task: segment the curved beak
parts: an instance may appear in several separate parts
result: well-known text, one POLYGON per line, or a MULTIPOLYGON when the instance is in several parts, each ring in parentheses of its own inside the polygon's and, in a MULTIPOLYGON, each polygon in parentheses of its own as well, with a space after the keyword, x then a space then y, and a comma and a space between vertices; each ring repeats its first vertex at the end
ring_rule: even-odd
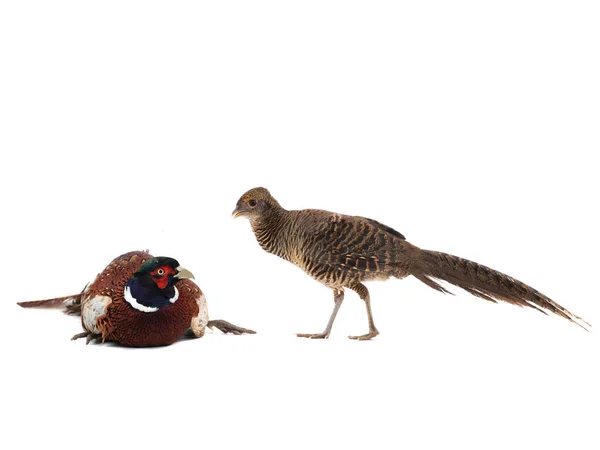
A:
POLYGON ((188 270, 180 266, 181 267, 176 268, 177 272, 174 276, 174 278, 179 279, 195 279, 192 273, 188 270))
POLYGON ((239 208, 239 206, 236 206, 232 213, 232 216, 234 219, 238 217, 242 214, 242 212, 239 208))

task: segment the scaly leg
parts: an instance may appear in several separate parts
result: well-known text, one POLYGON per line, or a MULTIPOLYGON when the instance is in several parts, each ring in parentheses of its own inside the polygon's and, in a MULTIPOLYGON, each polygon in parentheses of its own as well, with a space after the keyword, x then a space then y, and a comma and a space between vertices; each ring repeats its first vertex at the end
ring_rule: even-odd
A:
POLYGON ((230 333, 235 335, 248 334, 255 334, 256 332, 252 330, 243 328, 232 324, 224 320, 209 320, 206 326, 211 329, 216 328, 225 333, 230 333))
POLYGON ((359 284, 349 287, 356 292, 365 303, 368 315, 369 333, 364 335, 356 336, 349 336, 350 339, 363 340, 368 340, 378 335, 379 333, 374 324, 371 308, 370 301, 370 296, 368 291, 366 287, 362 284, 358 283, 359 284))
POLYGON ((93 340, 98 340, 98 341, 102 340, 102 335, 100 334, 91 333, 90 331, 84 331, 84 332, 74 335, 71 339, 71 340, 75 340, 86 337, 86 345, 87 345, 93 340))
POLYGON ((324 339, 328 338, 333 324, 344 298, 344 292, 343 288, 339 289, 334 289, 334 308, 331 315, 328 323, 323 333, 317 334, 297 334, 298 338, 299 337, 314 339, 324 339))

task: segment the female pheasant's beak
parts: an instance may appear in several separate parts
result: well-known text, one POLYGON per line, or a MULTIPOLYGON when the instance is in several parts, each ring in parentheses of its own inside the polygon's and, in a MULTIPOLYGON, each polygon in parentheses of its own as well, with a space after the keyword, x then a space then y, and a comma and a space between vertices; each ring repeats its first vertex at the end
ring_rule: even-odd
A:
POLYGON ((238 204, 232 213, 232 216, 234 219, 242 215, 244 211, 243 210, 240 206, 239 202, 238 204))
POLYGON ((192 273, 188 270, 180 266, 176 268, 177 273, 174 276, 174 278, 179 279, 195 279, 195 278, 192 273))

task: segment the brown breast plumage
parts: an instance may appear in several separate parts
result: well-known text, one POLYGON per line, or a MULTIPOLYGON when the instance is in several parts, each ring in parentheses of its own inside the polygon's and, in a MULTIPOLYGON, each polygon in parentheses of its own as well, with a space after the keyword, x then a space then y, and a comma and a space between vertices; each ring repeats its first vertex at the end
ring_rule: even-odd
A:
POLYGON ((138 347, 170 345, 181 337, 190 326, 193 317, 198 316, 199 308, 196 300, 202 295, 201 290, 190 280, 182 280, 177 283, 179 294, 178 300, 174 304, 151 313, 142 312, 133 308, 124 300, 124 292, 126 283, 145 261, 154 257, 146 252, 137 251, 127 253, 117 258, 110 263, 103 272, 99 274, 84 296, 83 303, 91 301, 96 298, 110 297, 111 301, 106 307, 106 314, 98 318, 97 325, 99 330, 107 340, 116 341, 125 346, 138 347))

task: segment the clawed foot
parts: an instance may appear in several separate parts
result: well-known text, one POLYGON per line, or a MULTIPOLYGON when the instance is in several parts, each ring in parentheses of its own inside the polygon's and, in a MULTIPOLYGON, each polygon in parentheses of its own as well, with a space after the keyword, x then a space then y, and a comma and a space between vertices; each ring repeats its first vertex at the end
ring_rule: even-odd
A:
POLYGON ((380 333, 376 330, 374 330, 366 334, 358 336, 347 336, 351 339, 358 340, 369 340, 377 336, 380 333))
POLYGON ((93 340, 103 341, 102 340, 102 335, 100 334, 95 334, 88 331, 84 331, 84 332, 74 335, 71 339, 71 340, 75 340, 86 337, 86 345, 87 345, 93 340))
POLYGON ((296 335, 297 337, 313 339, 327 339, 329 336, 329 334, 320 333, 318 334, 305 334, 297 333, 296 335))
POLYGON ((230 333, 235 335, 248 334, 256 334, 255 330, 246 329, 232 324, 226 321, 222 320, 213 320, 208 322, 207 326, 211 329, 216 328, 225 333, 230 333))

